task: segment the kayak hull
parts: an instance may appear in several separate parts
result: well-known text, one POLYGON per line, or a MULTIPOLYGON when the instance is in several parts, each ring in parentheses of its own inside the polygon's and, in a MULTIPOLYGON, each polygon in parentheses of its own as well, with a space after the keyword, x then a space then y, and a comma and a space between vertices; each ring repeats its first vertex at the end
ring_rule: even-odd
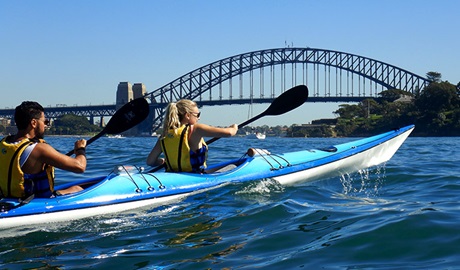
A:
POLYGON ((387 162, 395 153, 414 129, 413 125, 371 137, 333 146, 327 149, 314 149, 278 154, 270 154, 263 152, 252 157, 246 157, 210 166, 211 170, 231 166, 228 170, 202 174, 188 173, 168 173, 161 171, 151 173, 138 171, 136 167, 130 166, 117 166, 109 175, 56 186, 56 190, 77 184, 83 186, 84 190, 76 193, 52 198, 36 198, 27 203, 21 203, 16 199, 0 199, 0 229, 20 226, 72 220, 131 210, 148 206, 152 207, 170 204, 194 194, 204 192, 230 183, 251 181, 269 178, 277 181, 283 185, 293 185, 297 183, 317 180, 351 173, 387 162))
POLYGON ((301 170, 287 175, 273 178, 283 185, 291 185, 304 179, 311 181, 321 178, 325 178, 340 175, 344 175, 350 173, 355 172, 381 164, 389 161, 411 133, 413 128, 397 136, 388 139, 388 136, 392 136, 393 134, 387 134, 387 136, 383 136, 378 140, 369 140, 366 144, 365 140, 360 141, 365 144, 358 147, 358 142, 357 141, 337 146, 337 152, 341 152, 334 156, 332 155, 328 158, 317 162, 325 164, 312 165, 310 169, 301 170))

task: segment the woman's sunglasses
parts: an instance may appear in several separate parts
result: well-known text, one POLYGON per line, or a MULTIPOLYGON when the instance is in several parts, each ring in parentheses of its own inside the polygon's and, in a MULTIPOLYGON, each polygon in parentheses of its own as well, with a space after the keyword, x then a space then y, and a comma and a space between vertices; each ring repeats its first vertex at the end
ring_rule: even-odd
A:
POLYGON ((200 118, 201 114, 201 112, 196 113, 192 112, 190 113, 196 117, 196 118, 200 118))

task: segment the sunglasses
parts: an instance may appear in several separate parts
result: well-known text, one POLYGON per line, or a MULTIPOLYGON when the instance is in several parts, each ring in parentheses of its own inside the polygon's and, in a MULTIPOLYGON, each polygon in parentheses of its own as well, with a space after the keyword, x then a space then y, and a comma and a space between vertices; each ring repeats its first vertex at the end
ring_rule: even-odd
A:
MULTIPOLYGON (((50 124, 50 120, 49 119, 45 119, 44 121, 43 119, 43 122, 45 126, 49 126, 50 124)), ((36 118, 34 119, 41 120, 40 118, 36 118)))
POLYGON ((195 113, 193 112, 189 113, 193 115, 197 118, 200 118, 201 114, 201 112, 195 113))

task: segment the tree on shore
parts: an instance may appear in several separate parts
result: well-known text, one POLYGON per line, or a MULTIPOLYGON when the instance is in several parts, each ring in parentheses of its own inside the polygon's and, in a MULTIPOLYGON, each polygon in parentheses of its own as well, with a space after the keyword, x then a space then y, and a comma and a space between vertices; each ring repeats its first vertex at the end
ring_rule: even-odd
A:
POLYGON ((441 82, 441 77, 442 77, 441 73, 436 72, 432 71, 431 71, 426 74, 427 79, 432 82, 441 82))
POLYGON ((96 125, 92 125, 87 118, 83 116, 79 116, 72 114, 67 114, 62 116, 53 122, 52 127, 48 131, 49 134, 58 135, 86 135, 98 132, 102 129, 96 125))
POLYGON ((440 81, 441 74, 436 72, 430 72, 426 75, 432 82, 415 96, 410 93, 396 89, 387 90, 380 93, 381 98, 374 100, 375 103, 365 100, 355 105, 341 105, 339 109, 333 113, 338 114, 338 122, 336 129, 339 136, 359 136, 366 135, 414 123, 417 127, 413 134, 429 136, 460 136, 460 84, 454 85, 446 81, 440 81), (368 103, 367 107, 368 115, 362 112, 368 103))

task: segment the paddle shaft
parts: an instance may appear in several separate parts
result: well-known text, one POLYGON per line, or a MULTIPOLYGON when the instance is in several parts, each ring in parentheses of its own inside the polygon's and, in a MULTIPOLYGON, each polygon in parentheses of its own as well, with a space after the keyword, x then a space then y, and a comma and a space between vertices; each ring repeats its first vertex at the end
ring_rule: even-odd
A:
MULTIPOLYGON (((238 129, 240 129, 245 126, 255 121, 264 116, 265 116, 266 112, 264 110, 264 112, 242 123, 238 125, 238 129)), ((211 139, 207 141, 206 142, 207 146, 208 145, 216 141, 222 137, 215 137, 211 139)))
MULTIPOLYGON (((93 142, 101 137, 107 133, 104 128, 104 130, 103 130, 96 135, 94 136, 88 140, 87 141, 86 146, 90 145, 93 142)), ((72 156, 70 155, 74 154, 74 150, 69 151, 66 155, 68 156, 72 156)))

